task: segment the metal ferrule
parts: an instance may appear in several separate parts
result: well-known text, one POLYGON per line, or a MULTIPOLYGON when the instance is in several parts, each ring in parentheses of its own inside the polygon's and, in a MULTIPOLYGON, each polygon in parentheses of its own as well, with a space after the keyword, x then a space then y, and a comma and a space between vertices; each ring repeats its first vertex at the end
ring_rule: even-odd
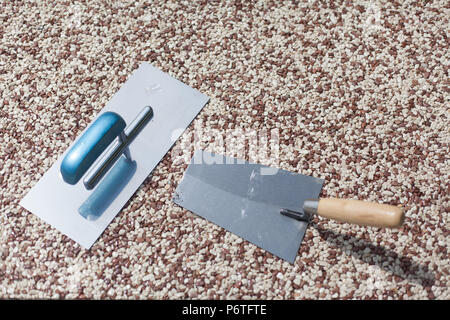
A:
POLYGON ((308 214, 312 217, 318 213, 318 211, 319 199, 308 199, 304 201, 303 210, 304 212, 308 214))

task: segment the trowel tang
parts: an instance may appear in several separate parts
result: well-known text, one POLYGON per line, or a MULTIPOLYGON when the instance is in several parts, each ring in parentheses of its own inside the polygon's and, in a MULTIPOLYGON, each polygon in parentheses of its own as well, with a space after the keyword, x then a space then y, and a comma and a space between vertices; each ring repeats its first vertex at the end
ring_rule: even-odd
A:
POLYGON ((86 176, 83 182, 87 190, 93 189, 101 179, 123 153, 129 160, 130 158, 128 147, 153 116, 153 111, 150 106, 146 106, 142 110, 129 126, 125 128, 126 124, 122 117, 114 112, 105 112, 93 123, 68 152, 62 162, 60 167, 60 171, 64 181, 73 185, 77 183, 81 178, 87 172, 86 176), (106 150, 105 154, 100 159, 99 156, 106 150))

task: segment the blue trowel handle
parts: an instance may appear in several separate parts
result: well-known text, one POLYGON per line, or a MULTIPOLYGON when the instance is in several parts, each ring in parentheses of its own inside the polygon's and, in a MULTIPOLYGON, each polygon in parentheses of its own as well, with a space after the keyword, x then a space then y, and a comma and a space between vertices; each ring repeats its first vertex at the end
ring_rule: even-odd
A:
POLYGON ((153 117, 153 109, 149 106, 145 106, 133 121, 120 133, 119 138, 116 142, 112 144, 96 163, 94 163, 87 173, 83 181, 85 187, 89 190, 93 189, 102 178, 110 169, 123 153, 131 161, 131 156, 129 152, 128 147, 146 125, 153 117))
POLYGON ((99 156, 124 129, 126 124, 122 117, 116 113, 112 112, 105 112, 90 126, 72 147, 66 155, 61 164, 60 170, 64 181, 72 185, 76 184, 99 156))

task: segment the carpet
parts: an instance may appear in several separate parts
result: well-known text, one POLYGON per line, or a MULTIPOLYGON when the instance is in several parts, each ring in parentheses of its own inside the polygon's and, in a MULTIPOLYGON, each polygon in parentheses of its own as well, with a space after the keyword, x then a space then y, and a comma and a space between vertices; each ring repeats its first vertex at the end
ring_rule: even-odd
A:
POLYGON ((449 27, 450 7, 447 1, 279 1, 5 1, 1 3, 0 50, 0 298, 209 299, 450 299, 449 249, 450 138, 449 27), (19 206, 19 201, 92 120, 143 60, 148 62, 212 98, 207 105, 90 250, 86 250, 19 206), (171 200, 195 147, 232 156, 241 150, 247 160, 325 179, 322 196, 369 200, 405 206, 406 224, 398 231, 355 226, 315 217, 307 232, 293 266, 174 204, 171 200), (273 132, 276 142, 268 155, 249 152, 247 134, 273 132), (225 149, 221 138, 229 139, 225 149))

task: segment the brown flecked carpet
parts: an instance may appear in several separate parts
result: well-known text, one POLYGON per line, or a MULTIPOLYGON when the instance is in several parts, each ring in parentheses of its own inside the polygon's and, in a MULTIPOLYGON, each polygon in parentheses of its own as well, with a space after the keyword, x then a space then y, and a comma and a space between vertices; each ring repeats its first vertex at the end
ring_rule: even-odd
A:
MULTIPOLYGON (((448 1, 380 1, 168 1, 150 2, 134 1, 1 1, 0 12, 0 298, 99 298, 154 299, 205 298, 332 299, 450 299, 449 248, 450 138, 449 25, 450 9, 448 1), (176 146, 189 158, 194 147, 186 142, 196 125, 206 129, 197 145, 207 150, 223 153, 211 131, 222 134, 228 129, 257 131, 276 129, 279 133, 279 154, 257 162, 325 179, 322 195, 400 204, 407 208, 405 226, 397 231, 355 226, 316 218, 309 228, 293 266, 175 205, 170 199, 187 166, 186 161, 176 161, 171 150, 89 252, 19 206, 19 201, 80 133, 143 60, 147 61, 212 98, 176 146)), ((255 156, 248 152, 246 159, 255 162, 255 156)))

